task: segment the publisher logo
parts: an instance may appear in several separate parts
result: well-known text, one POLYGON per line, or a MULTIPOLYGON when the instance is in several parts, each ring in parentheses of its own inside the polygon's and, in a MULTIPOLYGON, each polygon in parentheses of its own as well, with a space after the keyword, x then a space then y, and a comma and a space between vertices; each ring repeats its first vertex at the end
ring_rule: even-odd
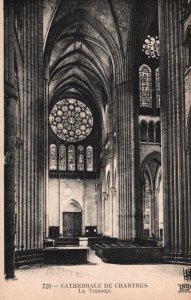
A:
POLYGON ((181 284, 177 284, 179 285, 179 289, 178 293, 191 293, 191 284, 185 283, 181 284))

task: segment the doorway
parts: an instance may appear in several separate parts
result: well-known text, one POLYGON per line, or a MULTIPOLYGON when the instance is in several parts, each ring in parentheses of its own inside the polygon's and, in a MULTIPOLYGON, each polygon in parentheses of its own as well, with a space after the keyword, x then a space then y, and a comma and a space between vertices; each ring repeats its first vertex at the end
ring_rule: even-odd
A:
POLYGON ((66 237, 77 237, 81 236, 82 232, 82 213, 80 212, 63 212, 63 236, 66 237))
POLYGON ((71 199, 67 204, 64 209, 62 219, 63 231, 62 229, 63 237, 78 237, 82 235, 82 210, 81 206, 77 200, 71 199))

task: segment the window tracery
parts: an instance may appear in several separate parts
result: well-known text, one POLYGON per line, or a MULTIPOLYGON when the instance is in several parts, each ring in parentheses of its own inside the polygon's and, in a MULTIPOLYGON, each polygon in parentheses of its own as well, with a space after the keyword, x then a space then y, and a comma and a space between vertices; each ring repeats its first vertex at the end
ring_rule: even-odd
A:
POLYGON ((145 225, 149 225, 150 224, 150 220, 151 198, 150 185, 148 177, 145 174, 144 179, 145 182, 144 187, 144 193, 143 197, 144 201, 144 223, 145 225))
POLYGON ((75 169, 75 147, 73 145, 69 145, 68 150, 68 170, 70 171, 74 171, 75 169))
POLYGON ((84 147, 80 145, 79 147, 78 145, 77 154, 77 169, 80 171, 84 171, 84 147))
POLYGON ((58 156, 57 153, 57 146, 54 144, 50 144, 49 149, 49 170, 52 171, 84 171, 93 172, 94 170, 94 160, 93 147, 89 145, 89 146, 85 147, 81 145, 76 146, 72 145, 73 144, 67 145, 61 144, 58 149, 58 156))
POLYGON ((139 71, 139 84, 140 102, 140 106, 145 107, 152 107, 152 75, 150 67, 144 64, 140 66, 139 71))
POLYGON ((60 145, 59 150, 59 170, 62 171, 66 171, 66 146, 64 145, 60 145))
POLYGON ((93 116, 89 108, 82 102, 78 100, 74 99, 63 99, 55 104, 51 111, 49 118, 49 121, 52 129, 57 136, 63 140, 69 142, 77 142, 85 139, 89 135, 92 130, 93 124, 93 116))
POLYGON ((52 170, 57 170, 57 146, 55 144, 51 144, 50 147, 49 163, 49 169, 52 170))
POLYGON ((156 93, 156 107, 159 108, 160 108, 160 79, 159 66, 155 71, 155 77, 156 93))
POLYGON ((158 36, 154 37, 151 37, 149 34, 145 40, 145 43, 143 45, 142 51, 146 54, 148 58, 152 58, 159 59, 160 55, 160 52, 159 48, 160 42, 158 38, 158 36))
POLYGON ((86 149, 86 170, 89 171, 93 171, 93 148, 90 146, 89 145, 86 149))

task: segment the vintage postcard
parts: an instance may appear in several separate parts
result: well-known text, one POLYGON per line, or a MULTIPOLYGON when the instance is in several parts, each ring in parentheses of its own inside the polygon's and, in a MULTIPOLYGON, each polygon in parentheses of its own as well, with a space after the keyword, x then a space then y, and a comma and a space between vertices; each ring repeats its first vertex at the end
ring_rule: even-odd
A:
POLYGON ((1 118, 1 168, 2 179, 1 184, 1 257, 2 274, 0 284, 0 300, 77 299, 163 299, 167 300, 190 299, 191 295, 191 1, 183 0, 7 0, 1 2, 1 118))

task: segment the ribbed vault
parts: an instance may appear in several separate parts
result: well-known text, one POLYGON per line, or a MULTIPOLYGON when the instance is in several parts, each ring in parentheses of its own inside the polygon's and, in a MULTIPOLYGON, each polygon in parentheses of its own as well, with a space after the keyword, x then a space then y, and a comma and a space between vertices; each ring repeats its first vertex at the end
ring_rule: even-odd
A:
MULTIPOLYGON (((113 38, 99 22, 92 17, 83 9, 78 9, 68 15, 63 15, 64 10, 60 11, 58 6, 57 11, 54 16, 49 32, 46 43, 45 52, 45 73, 48 80, 49 99, 49 103, 57 101, 69 94, 75 96, 79 96, 94 102, 101 112, 103 113, 107 104, 111 101, 111 91, 113 86, 115 70, 115 61, 120 59, 119 56, 120 51, 117 47, 113 38)), ((112 16, 110 18, 112 23, 112 16)))

